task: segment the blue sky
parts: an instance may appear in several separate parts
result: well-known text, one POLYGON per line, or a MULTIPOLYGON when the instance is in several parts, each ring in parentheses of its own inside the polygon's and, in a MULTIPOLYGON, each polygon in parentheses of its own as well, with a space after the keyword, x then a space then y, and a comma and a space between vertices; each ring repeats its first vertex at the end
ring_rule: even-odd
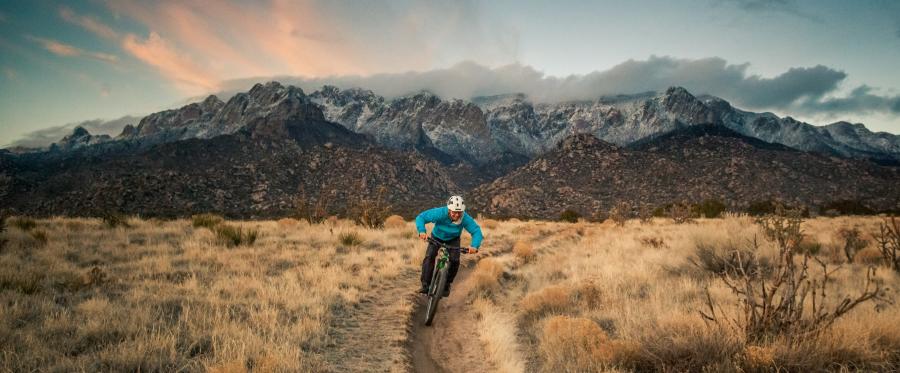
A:
POLYGON ((215 92, 241 89, 251 82, 278 76, 300 77, 317 82, 381 82, 385 94, 402 94, 401 89, 431 89, 455 96, 486 92, 477 82, 440 82, 442 75, 478 77, 479 81, 518 82, 508 86, 547 100, 581 98, 613 92, 624 93, 681 84, 693 92, 718 95, 743 108, 792 116, 819 125, 841 120, 865 123, 871 130, 900 133, 900 43, 900 1, 711 0, 606 2, 592 1, 387 1, 163 1, 146 2, 126 0, 68 2, 0 0, 0 145, 69 123, 145 114, 183 104, 188 99, 215 92))

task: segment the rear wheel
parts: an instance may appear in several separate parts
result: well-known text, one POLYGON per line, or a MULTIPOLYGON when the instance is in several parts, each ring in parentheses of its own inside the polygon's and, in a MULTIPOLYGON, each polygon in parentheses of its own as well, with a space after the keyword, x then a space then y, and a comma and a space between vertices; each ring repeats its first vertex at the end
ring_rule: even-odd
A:
POLYGON ((427 304, 426 313, 425 325, 428 326, 432 325, 433 319, 436 313, 439 302, 443 295, 443 290, 446 284, 448 273, 448 269, 446 266, 438 272, 436 277, 429 292, 429 299, 427 304))

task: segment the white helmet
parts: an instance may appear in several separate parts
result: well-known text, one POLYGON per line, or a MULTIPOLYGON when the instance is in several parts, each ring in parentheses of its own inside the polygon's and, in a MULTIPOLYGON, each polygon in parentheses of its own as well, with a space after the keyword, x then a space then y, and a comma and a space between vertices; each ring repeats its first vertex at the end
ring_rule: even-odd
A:
POLYGON ((452 196, 449 200, 447 206, 450 211, 462 212, 466 208, 462 197, 460 196, 452 196))

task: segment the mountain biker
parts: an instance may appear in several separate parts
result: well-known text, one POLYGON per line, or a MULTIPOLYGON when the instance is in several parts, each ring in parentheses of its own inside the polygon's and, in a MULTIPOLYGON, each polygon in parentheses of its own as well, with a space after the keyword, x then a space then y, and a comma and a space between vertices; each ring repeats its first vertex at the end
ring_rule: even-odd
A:
MULTIPOLYGON (((471 247, 467 251, 477 253, 483 237, 480 227, 471 216, 466 213, 463 198, 459 196, 451 196, 446 206, 432 208, 424 211, 417 216, 415 221, 420 240, 427 241, 425 224, 434 223, 431 235, 432 238, 449 246, 460 246, 460 235, 463 228, 472 235, 471 247)), ((422 287, 418 292, 427 294, 432 277, 439 246, 430 242, 427 247, 426 255, 423 261, 421 279, 422 287)), ((451 285, 458 271, 460 260, 460 250, 450 250, 450 262, 446 287, 443 292, 443 296, 449 295, 451 285)))

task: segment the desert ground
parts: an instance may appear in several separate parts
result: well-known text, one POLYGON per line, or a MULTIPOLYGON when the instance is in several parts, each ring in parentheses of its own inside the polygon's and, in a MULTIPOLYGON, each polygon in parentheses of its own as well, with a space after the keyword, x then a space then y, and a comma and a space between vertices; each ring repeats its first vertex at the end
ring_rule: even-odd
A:
POLYGON ((433 327, 422 326, 422 299, 415 292, 425 245, 415 237, 414 223, 391 217, 383 229, 364 228, 348 220, 331 219, 315 224, 293 219, 273 221, 221 221, 213 215, 179 220, 128 218, 123 221, 77 218, 33 219, 15 216, 6 220, 0 267, 0 371, 36 371, 401 372, 414 371, 473 372, 780 371, 897 371, 900 367, 900 312, 896 292, 900 276, 879 254, 877 238, 884 216, 804 219, 802 242, 776 242, 750 216, 730 216, 681 224, 663 218, 597 223, 479 219, 486 237, 480 254, 466 255, 451 296, 442 301, 433 327), (752 330, 746 317, 747 299, 739 294, 756 288, 779 297, 804 291, 775 286, 782 263, 801 267, 805 257, 809 269, 799 283, 809 292, 790 307, 806 306, 780 329, 752 330), (780 245, 795 245, 787 260, 780 261, 780 245), (870 296, 846 310, 845 298, 855 302, 861 294, 870 296), (743 274, 734 270, 752 267, 759 271, 743 274))

